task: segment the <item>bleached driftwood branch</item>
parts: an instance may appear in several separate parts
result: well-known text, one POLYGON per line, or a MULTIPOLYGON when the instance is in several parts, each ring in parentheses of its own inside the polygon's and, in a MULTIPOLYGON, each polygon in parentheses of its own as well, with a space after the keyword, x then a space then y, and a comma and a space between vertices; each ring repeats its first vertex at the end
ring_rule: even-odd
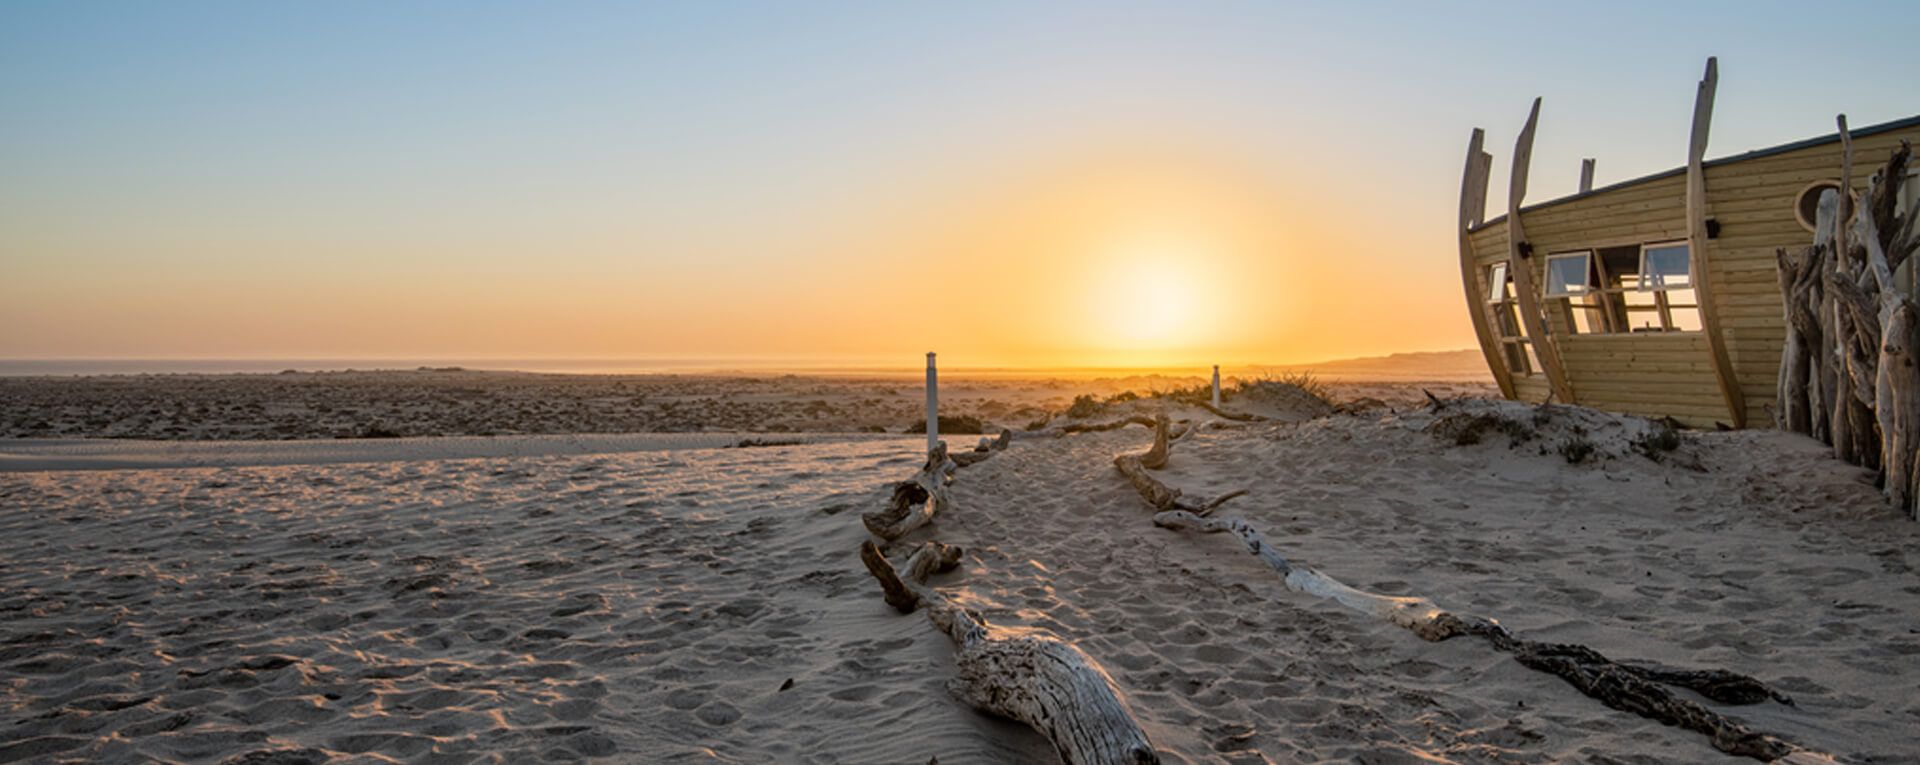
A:
POLYGON ((952 568, 962 555, 959 548, 927 541, 909 559, 904 577, 870 541, 861 544, 861 559, 885 591, 887 602, 905 614, 924 606, 932 623, 955 643, 959 677, 949 686, 957 697, 980 710, 1023 722, 1047 737, 1063 761, 1072 765, 1154 765, 1160 758, 1103 667, 1077 647, 1041 630, 999 628, 952 602, 924 582, 929 575, 952 568))
POLYGON ((1238 490, 1207 501, 1193 501, 1185 499, 1180 491, 1154 478, 1148 471, 1164 467, 1170 453, 1170 447, 1173 442, 1197 431, 1197 427, 1189 427, 1177 438, 1170 435, 1168 418, 1162 414, 1151 423, 1155 433, 1154 445, 1145 453, 1118 455, 1114 461, 1116 468, 1157 511, 1182 510, 1205 516, 1227 501, 1245 494, 1245 490, 1238 490))
MULTIPOLYGON (((1730 704, 1754 704, 1770 699, 1791 705, 1791 699, 1751 677, 1721 670, 1686 670, 1617 662, 1583 645, 1536 642, 1518 637, 1491 618, 1451 613, 1424 598, 1383 595, 1356 589, 1316 570, 1290 562, 1251 523, 1239 518, 1212 518, 1184 509, 1162 507, 1158 501, 1170 492, 1177 499, 1179 493, 1147 475, 1150 485, 1134 484, 1145 500, 1160 510, 1152 520, 1157 527, 1206 533, 1232 533, 1251 554, 1281 575, 1287 589, 1330 600, 1355 611, 1388 621, 1434 643, 1460 635, 1476 636, 1530 668, 1560 677, 1583 693, 1611 707, 1708 735, 1719 750, 1764 761, 1783 760, 1799 763, 1830 762, 1829 756, 1798 747, 1771 734, 1759 732, 1672 692, 1666 686, 1685 687, 1713 700, 1730 704)), ((1170 455, 1170 441, 1158 433, 1153 449, 1130 460, 1144 474, 1149 461, 1163 467, 1170 455)))
POLYGON ((983 461, 989 458, 999 451, 1003 451, 1010 446, 1013 436, 1011 431, 1003 428, 996 438, 989 440, 983 438, 981 444, 972 450, 949 454, 957 467, 966 467, 983 461))
POLYGON ((1154 420, 1143 415, 1136 415, 1104 422, 1083 424, 1074 423, 1063 426, 1060 431, 1063 434, 1069 434, 1095 432, 1102 432, 1119 429, 1132 424, 1142 425, 1150 428, 1154 426, 1154 420))
POLYGON ((930 522, 936 514, 952 503, 947 488, 953 472, 958 466, 949 456, 945 442, 939 442, 930 450, 924 467, 911 479, 896 484, 888 504, 883 509, 863 514, 862 522, 874 536, 889 542, 899 539, 915 529, 930 522))
POLYGON ((1462 635, 1482 637, 1495 649, 1512 654, 1522 665, 1557 676, 1607 706, 1708 735, 1720 751, 1772 762, 1798 752, 1824 758, 1767 733, 1758 732, 1701 705, 1675 695, 1666 685, 1687 688, 1718 702, 1740 705, 1757 703, 1770 699, 1791 705, 1791 699, 1751 677, 1721 670, 1687 670, 1620 663, 1582 645, 1547 643, 1520 638, 1491 618, 1450 613, 1424 598, 1387 596, 1358 590, 1316 570, 1288 562, 1251 523, 1236 518, 1205 518, 1177 509, 1156 514, 1153 523, 1166 529, 1233 533, 1251 553, 1282 575, 1287 589, 1332 600, 1352 610, 1394 623, 1431 642, 1462 635))

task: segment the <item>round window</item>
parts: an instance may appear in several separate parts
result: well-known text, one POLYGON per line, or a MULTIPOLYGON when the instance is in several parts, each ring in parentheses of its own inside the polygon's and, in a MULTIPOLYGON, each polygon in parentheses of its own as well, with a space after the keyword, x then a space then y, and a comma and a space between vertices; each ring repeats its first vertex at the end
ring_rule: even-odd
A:
MULTIPOLYGON (((1821 180, 1810 183, 1797 194, 1794 201, 1795 216, 1799 224, 1806 230, 1810 232, 1816 231, 1816 226, 1819 202, 1823 193, 1829 190, 1837 190, 1841 186, 1837 180, 1821 180)), ((1854 193, 1853 200, 1857 209, 1858 195, 1854 193)))

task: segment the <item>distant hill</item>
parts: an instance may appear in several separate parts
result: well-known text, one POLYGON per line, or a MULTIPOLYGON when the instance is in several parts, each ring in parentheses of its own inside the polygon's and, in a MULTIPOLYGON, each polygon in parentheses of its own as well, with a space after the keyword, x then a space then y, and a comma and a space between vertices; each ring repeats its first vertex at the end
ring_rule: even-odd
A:
POLYGON ((1330 380, 1413 381, 1493 381, 1484 357, 1477 348, 1449 351, 1397 353, 1386 356, 1346 359, 1295 365, 1286 365, 1258 368, 1276 371, 1306 371, 1330 380))

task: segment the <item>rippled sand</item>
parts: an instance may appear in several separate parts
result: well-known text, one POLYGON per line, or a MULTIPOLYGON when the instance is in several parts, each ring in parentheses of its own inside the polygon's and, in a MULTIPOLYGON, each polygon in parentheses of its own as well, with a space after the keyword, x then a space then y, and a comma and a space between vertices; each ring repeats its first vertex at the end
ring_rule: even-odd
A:
MULTIPOLYGON (((632 762, 1045 762, 1053 755, 1035 733, 967 710, 945 694, 953 652, 923 617, 892 613, 858 563, 859 515, 918 465, 917 443, 905 439, 781 447, 282 466, 0 473, 0 761, 214 761, 271 750, 283 758, 475 762, 601 757, 632 762)), ((1800 703, 1723 710, 1804 744, 1864 761, 1914 760, 1920 712, 1920 583, 1911 560, 1920 532, 1885 508, 1861 475, 1793 436, 1756 432, 1690 435, 1704 472, 1629 455, 1576 466, 1539 444, 1458 446, 1421 432, 1425 414, 1374 414, 1203 432, 1178 447, 1165 480, 1199 494, 1252 489, 1219 512, 1254 519, 1289 556, 1358 586, 1490 614, 1534 638, 1583 642, 1613 655, 1747 671, 1784 689, 1800 703)), ((963 568, 936 581, 992 621, 1050 628, 1104 663, 1172 762, 1718 762, 1705 738, 1615 711, 1474 642, 1424 643, 1403 630, 1291 592, 1228 538, 1161 531, 1109 460, 1148 441, 1136 428, 1029 441, 959 473, 953 510, 921 533, 967 548, 963 568)))

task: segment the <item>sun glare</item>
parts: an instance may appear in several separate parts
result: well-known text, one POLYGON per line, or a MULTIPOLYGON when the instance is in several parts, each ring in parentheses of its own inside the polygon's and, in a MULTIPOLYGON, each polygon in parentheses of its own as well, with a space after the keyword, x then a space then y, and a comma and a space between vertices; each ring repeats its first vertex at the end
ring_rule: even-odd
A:
POLYGON ((1100 279, 1092 280, 1087 323, 1102 346, 1131 354, 1174 350, 1202 342, 1204 270, 1219 259, 1202 246, 1158 239, 1129 243, 1098 259, 1100 279))

